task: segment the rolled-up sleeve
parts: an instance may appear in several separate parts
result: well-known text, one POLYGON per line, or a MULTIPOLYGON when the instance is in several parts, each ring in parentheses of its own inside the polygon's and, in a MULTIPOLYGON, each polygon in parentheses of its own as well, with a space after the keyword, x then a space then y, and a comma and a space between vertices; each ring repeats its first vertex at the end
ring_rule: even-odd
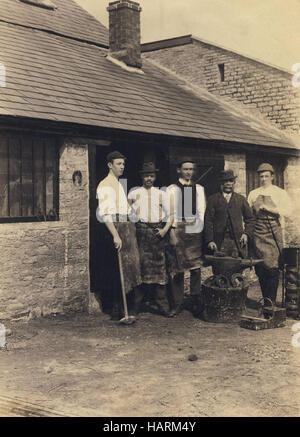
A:
POLYGON ((115 190, 111 187, 106 185, 102 186, 100 185, 97 190, 97 197, 98 201, 97 216, 98 220, 102 222, 110 221, 114 221, 113 218, 116 213, 116 194, 115 190))

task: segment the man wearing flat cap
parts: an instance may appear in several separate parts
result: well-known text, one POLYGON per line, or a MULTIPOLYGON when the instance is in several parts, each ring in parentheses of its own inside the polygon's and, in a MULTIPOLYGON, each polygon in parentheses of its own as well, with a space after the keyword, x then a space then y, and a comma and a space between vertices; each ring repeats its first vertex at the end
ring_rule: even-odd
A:
POLYGON ((170 304, 167 293, 167 285, 170 275, 174 274, 176 268, 174 256, 172 257, 169 239, 169 230, 173 222, 173 216, 171 212, 169 196, 166 192, 153 186, 156 179, 156 174, 158 170, 153 162, 145 162, 142 168, 139 172, 142 180, 143 185, 130 191, 128 199, 131 204, 136 224, 136 231, 141 263, 141 271, 144 296, 141 296, 141 300, 148 297, 163 316, 173 316, 170 313, 170 304))
POLYGON ((110 313, 113 319, 119 319, 123 316, 123 312, 120 275, 120 267, 118 263, 118 251, 120 254, 123 270, 125 292, 127 296, 128 308, 130 313, 135 313, 135 294, 138 293, 138 287, 141 283, 141 278, 139 254, 136 237, 135 225, 130 221, 128 216, 130 209, 124 189, 119 179, 123 174, 125 167, 125 157, 118 150, 107 154, 107 165, 109 169, 108 175, 99 184, 97 188, 97 196, 99 204, 97 211, 98 222, 103 223, 103 258, 98 262, 102 280, 100 286, 107 293, 102 293, 110 296, 107 305, 109 314, 110 313))
POLYGON ((233 257, 246 256, 246 252, 248 239, 252 237, 255 220, 251 209, 245 197, 239 194, 234 191, 235 182, 237 177, 231 169, 220 172, 220 192, 216 193, 209 197, 206 210, 204 224, 204 233, 205 241, 210 251, 214 252, 218 251, 223 253, 224 255, 233 257))
POLYGON ((203 186, 196 184, 194 180, 196 163, 189 157, 186 157, 177 163, 177 168, 178 180, 167 188, 169 192, 174 205, 174 222, 171 232, 171 237, 176 244, 176 248, 177 260, 180 272, 171 280, 170 285, 175 313, 179 313, 182 308, 184 299, 184 271, 190 271, 190 294, 192 305, 192 310, 196 315, 199 311, 199 300, 201 284, 202 230, 203 232, 205 205, 205 195, 203 186))
MULTIPOLYGON (((268 163, 262 163, 257 170, 260 181, 260 187, 250 192, 248 198, 249 205, 253 210, 256 219, 254 231, 254 255, 258 258, 263 258, 263 264, 257 265, 255 269, 258 276, 263 298, 269 298, 275 305, 279 281, 279 274, 280 257, 283 244, 283 238, 282 229, 284 226, 284 217, 288 217, 292 211, 292 205, 289 197, 286 191, 273 184, 274 176, 274 168, 268 163)), ((264 306, 270 306, 270 302, 265 299, 264 306)))

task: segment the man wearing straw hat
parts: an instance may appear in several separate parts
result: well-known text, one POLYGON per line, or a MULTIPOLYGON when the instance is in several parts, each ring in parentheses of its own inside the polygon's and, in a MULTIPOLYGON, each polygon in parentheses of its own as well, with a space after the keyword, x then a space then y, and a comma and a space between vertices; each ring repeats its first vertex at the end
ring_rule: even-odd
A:
POLYGON ((255 256, 264 260, 263 264, 255 267, 256 273, 258 276, 263 297, 265 298, 264 305, 269 307, 270 303, 266 298, 271 300, 275 305, 279 280, 279 268, 281 252, 283 245, 283 241, 282 228, 284 224, 284 218, 290 215, 292 211, 292 204, 286 191, 273 184, 274 178, 274 168, 268 163, 262 163, 257 170, 260 181, 260 187, 250 192, 248 197, 248 201, 256 217, 256 221, 254 231, 254 246, 255 256))
POLYGON ((169 197, 166 191, 161 190, 153 186, 156 179, 156 174, 158 170, 153 162, 145 162, 142 168, 139 172, 142 179, 142 186, 130 191, 128 197, 135 215, 137 240, 139 249, 144 296, 145 300, 148 297, 153 304, 157 307, 160 314, 169 317, 173 315, 170 312, 170 302, 168 298, 167 284, 169 280, 170 276, 174 274, 176 267, 175 257, 172 253, 172 248, 170 244, 169 233, 170 228, 173 222, 173 215, 171 214, 170 201, 169 197))
POLYGON ((119 179, 123 174, 125 166, 125 156, 117 151, 107 154, 107 165, 109 169, 108 175, 99 184, 97 188, 97 196, 99 204, 97 211, 97 217, 99 221, 105 225, 103 243, 105 251, 105 255, 99 262, 99 267, 102 271, 103 282, 102 287, 109 287, 110 299, 110 307, 109 311, 114 319, 121 319, 124 309, 126 317, 126 309, 122 307, 122 289, 127 298, 123 300, 124 307, 128 301, 129 312, 134 314, 135 306, 135 292, 138 296, 138 287, 141 283, 141 279, 139 253, 137 244, 135 226, 129 219, 129 206, 124 189, 119 179))
POLYGON ((220 172, 220 192, 216 193, 209 197, 206 208, 204 226, 204 237, 209 250, 213 252, 222 252, 224 255, 234 257, 246 257, 246 247, 248 239, 252 237, 254 224, 255 220, 253 216, 252 211, 245 197, 239 194, 234 191, 235 182, 237 177, 231 169, 220 172))

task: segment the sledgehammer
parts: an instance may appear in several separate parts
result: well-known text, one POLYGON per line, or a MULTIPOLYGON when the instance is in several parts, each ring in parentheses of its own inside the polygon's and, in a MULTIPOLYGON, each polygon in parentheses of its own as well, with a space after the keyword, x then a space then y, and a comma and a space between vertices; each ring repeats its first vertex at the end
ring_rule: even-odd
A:
POLYGON ((128 313, 127 301, 125 289, 125 284, 124 280, 123 267, 121 255, 120 251, 118 251, 118 260, 119 264, 120 276, 121 285, 123 302, 125 317, 121 318, 119 322, 119 323, 127 325, 130 325, 136 322, 136 318, 133 316, 129 316, 128 313))

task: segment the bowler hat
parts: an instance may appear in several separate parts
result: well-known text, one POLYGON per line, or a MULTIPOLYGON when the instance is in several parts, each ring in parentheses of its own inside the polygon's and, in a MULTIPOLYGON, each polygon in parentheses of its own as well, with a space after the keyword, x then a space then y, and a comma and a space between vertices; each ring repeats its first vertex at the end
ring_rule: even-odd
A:
POLYGON ((144 162, 143 165, 142 169, 140 170, 139 171, 140 174, 149 173, 154 173, 159 171, 156 167, 154 163, 152 162, 144 162))
POLYGON ((235 176, 233 170, 229 169, 230 170, 225 170, 221 171, 221 172, 220 176, 219 181, 224 181, 228 180, 235 179, 237 178, 236 174, 235 176))
POLYGON ((127 158, 118 151, 114 151, 107 154, 106 159, 107 163, 111 162, 115 159, 125 159, 127 158))
POLYGON ((258 173, 266 171, 271 171, 269 172, 274 173, 274 169, 272 165, 268 163, 263 163, 258 167, 257 171, 258 173))

